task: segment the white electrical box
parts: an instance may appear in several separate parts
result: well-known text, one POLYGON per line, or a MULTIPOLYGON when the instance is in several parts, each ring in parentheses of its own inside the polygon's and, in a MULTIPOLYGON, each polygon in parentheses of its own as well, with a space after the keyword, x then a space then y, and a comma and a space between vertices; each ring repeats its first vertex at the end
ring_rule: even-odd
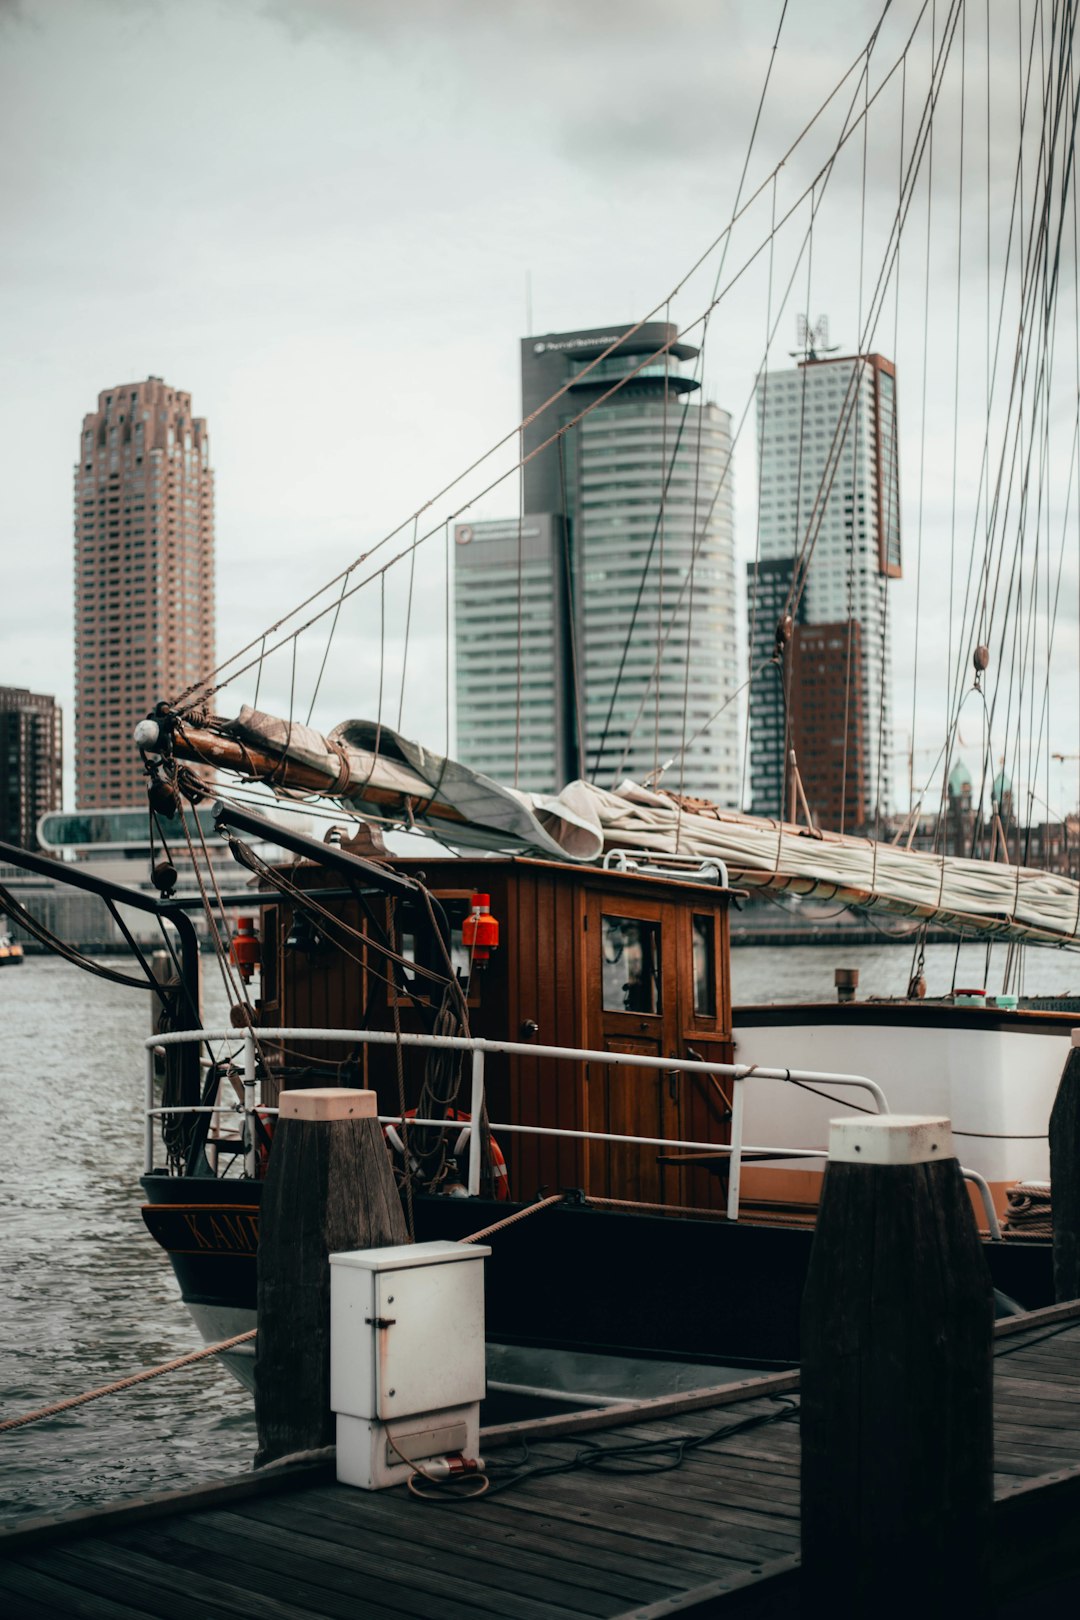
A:
POLYGON ((331 1255, 331 1405, 337 1416, 337 1470, 339 1480, 371 1489, 398 1483, 412 1473, 412 1464, 458 1452, 475 1457, 479 1435, 479 1403, 485 1392, 485 1345, 483 1261, 491 1252, 487 1247, 449 1242, 430 1242, 331 1255))

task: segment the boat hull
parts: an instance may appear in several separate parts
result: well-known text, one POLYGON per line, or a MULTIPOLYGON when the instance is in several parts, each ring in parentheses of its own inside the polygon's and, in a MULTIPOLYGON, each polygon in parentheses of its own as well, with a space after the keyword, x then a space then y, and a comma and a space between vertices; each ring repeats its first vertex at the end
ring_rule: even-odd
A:
MULTIPOLYGON (((672 1217, 567 1204, 547 1208, 493 1235, 486 1273, 486 1325, 489 1341, 631 1357, 664 1357, 708 1363, 790 1363, 799 1359, 799 1311, 813 1231, 758 1223, 672 1217)), ((184 1299, 208 1341, 254 1324, 259 1184, 153 1174, 141 1181, 149 1200, 142 1210, 148 1229, 170 1256, 184 1299)), ((1029 1309, 1053 1302, 1050 1244, 1009 1242, 983 1245, 996 1288, 1029 1309)), ((417 1238, 458 1240, 523 1207, 479 1200, 419 1198, 416 1203, 417 1238)))

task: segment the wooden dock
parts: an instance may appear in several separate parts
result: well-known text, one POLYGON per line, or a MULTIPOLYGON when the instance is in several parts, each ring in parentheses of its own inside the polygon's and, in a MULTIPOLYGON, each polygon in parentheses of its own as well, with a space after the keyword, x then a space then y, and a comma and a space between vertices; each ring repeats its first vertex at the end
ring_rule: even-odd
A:
MULTIPOLYGON (((800 1447, 797 1374, 780 1374, 705 1395, 661 1398, 633 1411, 608 1409, 486 1431, 482 1446, 491 1466, 492 1494, 469 1503, 422 1505, 403 1489, 369 1494, 337 1485, 328 1460, 271 1469, 218 1484, 22 1526, 0 1535, 0 1609, 9 1617, 79 1616, 91 1620, 200 1620, 208 1616, 266 1616, 270 1620, 396 1620, 407 1615, 432 1620, 575 1620, 582 1616, 648 1620, 669 1614, 799 1616, 800 1447), (501 1487, 514 1471, 571 1462, 578 1453, 644 1444, 656 1446, 599 1469, 581 1467, 501 1487)), ((994 1590, 1004 1615, 1015 1596, 1067 1591, 1080 1574, 1080 1301, 996 1325, 994 1590)))

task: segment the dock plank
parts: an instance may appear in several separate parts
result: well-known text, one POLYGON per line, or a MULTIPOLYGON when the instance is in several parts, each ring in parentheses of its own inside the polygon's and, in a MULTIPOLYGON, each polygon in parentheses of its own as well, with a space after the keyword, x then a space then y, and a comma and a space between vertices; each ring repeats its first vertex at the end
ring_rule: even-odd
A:
MULTIPOLYGON (((540 1429, 511 1488, 500 1490, 518 1465, 517 1434, 488 1451, 492 1492, 470 1503, 422 1505, 400 1490, 365 1494, 313 1472, 272 1493, 261 1483, 181 1495, 158 1507, 144 1502, 126 1519, 120 1509, 97 1521, 82 1516, 67 1538, 0 1542, 0 1611, 6 1619, 179 1620, 425 1620, 619 1620, 631 1614, 674 1612, 703 1592, 715 1603, 748 1601, 747 1584, 778 1568, 794 1571, 800 1531, 800 1440, 798 1412, 752 1386, 737 1399, 675 1411, 669 1403, 598 1427, 585 1415, 578 1430, 568 1416, 559 1434, 540 1429), (546 1474, 535 1471, 616 1450, 608 1466, 546 1474)), ((1080 1306, 1070 1319, 1056 1307, 1052 1321, 1001 1334, 995 1362, 995 1498, 1013 1514, 1035 1511, 1080 1464, 1080 1306)))
POLYGON ((26 1615, 38 1620, 51 1616, 73 1617, 77 1620, 158 1620, 159 1612, 154 1608, 135 1608, 117 1599, 112 1593, 101 1595, 93 1581, 86 1581, 80 1570, 76 1569, 74 1581, 63 1580, 61 1572, 67 1567, 67 1557, 58 1553, 49 1559, 47 1568, 38 1568, 31 1554, 21 1561, 0 1563, 0 1595, 3 1599, 3 1611, 6 1617, 26 1615))
MULTIPOLYGON (((457 1515, 446 1527, 424 1525, 424 1548, 439 1555, 445 1548, 534 1576, 552 1577, 552 1548, 537 1553, 523 1536, 512 1542, 485 1516, 483 1525, 471 1520, 465 1525, 457 1515)), ((566 1579, 582 1592, 635 1599, 641 1591, 641 1579, 628 1578, 614 1561, 610 1570, 599 1570, 594 1563, 578 1563, 564 1559, 566 1579)), ((201 1523, 236 1537, 247 1536, 256 1547, 280 1547, 280 1529, 234 1513, 203 1516, 201 1523)), ((400 1520, 392 1510, 384 1516, 372 1512, 379 1536, 400 1535, 400 1520)), ((680 1588, 673 1583, 651 1583, 651 1600, 670 1596, 680 1588)), ((606 1614, 607 1608, 597 1596, 596 1614, 606 1614)), ((539 1587, 531 1580, 528 1591, 539 1592, 539 1587)))
MULTIPOLYGON (((597 1549, 585 1547, 576 1558, 574 1544, 532 1535, 512 1524, 501 1523, 486 1504, 482 1515, 459 1512, 429 1513, 422 1532, 424 1545, 435 1550, 445 1547, 458 1552, 465 1551, 491 1562, 543 1576, 550 1576, 553 1569, 553 1553, 559 1553, 558 1563, 565 1566, 566 1580, 582 1590, 635 1598, 641 1590, 643 1577, 624 1574, 622 1562, 612 1557, 603 1568, 597 1567, 597 1549), (537 1541, 542 1540, 542 1549, 538 1550, 537 1541)), ((400 1519, 396 1502, 383 1501, 380 1493, 374 1493, 364 1515, 375 1535, 399 1535, 400 1519)), ((645 1574, 656 1600, 682 1589, 677 1581, 651 1579, 645 1574)), ((338 1500, 327 1496, 317 1506, 317 1511, 333 1513, 339 1510, 338 1500)), ((242 1523, 269 1534, 271 1528, 234 1516, 236 1524, 242 1523)))
MULTIPOLYGON (((228 1570, 229 1583, 242 1593, 250 1611, 261 1611, 261 1598, 268 1595, 309 1609, 328 1620, 355 1620, 358 1584, 355 1575, 322 1558, 298 1555, 296 1544, 304 1539, 279 1532, 261 1542, 251 1536, 248 1525, 241 1520, 244 1532, 239 1538, 213 1531, 200 1516, 189 1521, 168 1524, 166 1536, 158 1543, 156 1530, 150 1533, 154 1540, 154 1553, 172 1565, 175 1573, 209 1567, 228 1570)), ((364 1620, 399 1620, 412 1610, 395 1583, 372 1580, 363 1587, 364 1620)))
MULTIPOLYGON (((625 1505, 625 1511, 635 1512, 639 1507, 651 1514, 685 1513, 692 1518, 710 1519, 713 1507, 721 1511, 726 1503, 735 1515, 743 1511, 738 1487, 726 1481, 719 1470, 690 1462, 659 1476, 606 1472, 564 1476, 563 1491, 586 1500, 602 1487, 606 1499, 625 1505)), ((763 1512, 746 1503, 745 1518, 735 1522, 760 1523, 762 1528, 771 1528, 774 1522, 786 1535, 791 1529, 791 1509, 787 1505, 773 1513, 769 1508, 763 1512)))
POLYGON ((546 1502, 510 1495, 485 1502, 484 1524, 501 1523, 510 1527, 516 1535, 524 1536, 548 1557, 590 1563, 598 1569, 617 1569, 646 1583, 659 1581, 675 1590, 683 1590, 683 1576, 704 1578, 715 1572, 720 1555, 700 1555, 681 1547, 675 1550, 661 1546, 646 1546, 620 1532, 610 1534, 589 1523, 571 1510, 564 1518, 548 1512, 546 1502), (679 1568, 676 1576, 672 1559, 676 1554, 679 1568))
MULTIPOLYGON (((523 1620, 611 1614, 610 1604, 568 1578, 558 1579, 550 1567, 547 1576, 523 1575, 519 1568, 438 1545, 433 1548, 426 1540, 427 1516, 418 1504, 410 1519, 407 1549, 389 1536, 386 1526, 365 1513, 352 1514, 346 1503, 346 1512, 297 1510, 288 1520, 289 1526, 308 1540, 313 1554, 323 1545, 334 1549, 324 1555, 337 1561, 344 1546, 367 1566, 431 1596, 423 1611, 436 1619, 448 1613, 449 1594, 456 1594, 451 1612, 475 1615, 478 1608, 504 1614, 511 1610, 523 1620)), ((283 1525, 280 1514, 267 1521, 259 1511, 251 1513, 252 1520, 283 1525)))
MULTIPOLYGON (((155 1539, 154 1554, 125 1544, 118 1533, 103 1542, 82 1542, 70 1550, 71 1563, 87 1565, 86 1582, 107 1576, 111 1589, 130 1602, 141 1593, 143 1602, 152 1597, 156 1606, 153 1612, 163 1620, 200 1620, 209 1613, 215 1616, 239 1615, 249 1620, 252 1614, 251 1594, 228 1580, 202 1570, 185 1572, 183 1583, 177 1583, 177 1567, 166 1556, 157 1556, 157 1547, 168 1548, 168 1536, 156 1526, 153 1532, 131 1531, 127 1535, 152 1535, 155 1539)), ((259 1620, 309 1620, 318 1611, 269 1596, 259 1600, 259 1620)), ((52 1548, 37 1555, 45 1560, 54 1557, 52 1548)))

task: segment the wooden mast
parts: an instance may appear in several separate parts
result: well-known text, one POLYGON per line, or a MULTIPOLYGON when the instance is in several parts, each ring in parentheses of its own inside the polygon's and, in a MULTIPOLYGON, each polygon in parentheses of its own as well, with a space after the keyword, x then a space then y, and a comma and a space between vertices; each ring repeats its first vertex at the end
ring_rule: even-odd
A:
POLYGON ((235 741, 214 730, 181 722, 176 725, 172 742, 174 756, 189 763, 230 771, 258 781, 306 792, 338 793, 345 800, 351 797, 382 806, 406 819, 423 818, 462 824, 467 819, 459 810, 435 798, 404 794, 361 779, 343 792, 337 786, 343 775, 340 759, 328 748, 328 769, 274 754, 248 744, 235 741))

